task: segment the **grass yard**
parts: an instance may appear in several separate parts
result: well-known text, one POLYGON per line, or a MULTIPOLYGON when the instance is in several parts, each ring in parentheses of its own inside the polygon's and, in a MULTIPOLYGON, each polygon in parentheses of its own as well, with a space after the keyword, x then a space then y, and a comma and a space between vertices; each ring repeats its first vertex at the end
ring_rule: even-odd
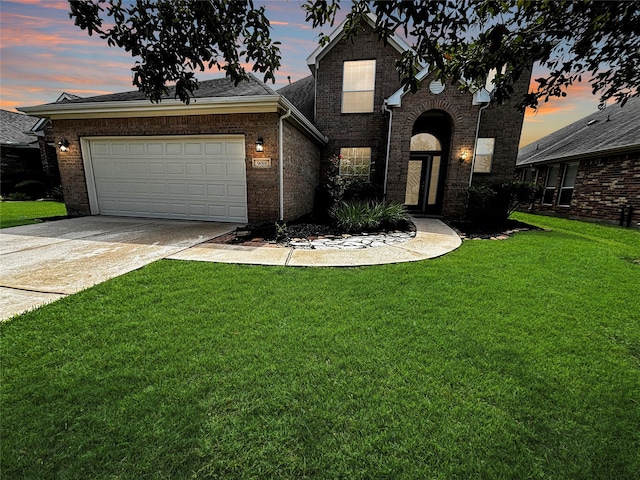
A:
POLYGON ((285 478, 290 479, 639 479, 640 466, 640 232, 522 214, 517 218, 552 230, 521 233, 505 241, 466 241, 459 250, 438 259, 415 263, 348 269, 281 268, 174 261, 161 261, 1 324, 2 478, 127 479, 285 478))
POLYGON ((38 223, 44 218, 51 217, 66 216, 67 212, 64 203, 48 201, 18 201, 14 202, 0 202, 0 228, 4 228, 23 225, 38 223))

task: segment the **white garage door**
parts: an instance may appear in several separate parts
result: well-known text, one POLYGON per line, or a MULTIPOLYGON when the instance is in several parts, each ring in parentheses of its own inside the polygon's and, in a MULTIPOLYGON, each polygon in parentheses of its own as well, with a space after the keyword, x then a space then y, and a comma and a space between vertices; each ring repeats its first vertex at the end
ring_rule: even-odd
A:
POLYGON ((84 161, 92 212, 104 215, 114 215, 240 222, 247 222, 247 205, 244 136, 180 137, 142 137, 92 138, 83 140, 84 161))

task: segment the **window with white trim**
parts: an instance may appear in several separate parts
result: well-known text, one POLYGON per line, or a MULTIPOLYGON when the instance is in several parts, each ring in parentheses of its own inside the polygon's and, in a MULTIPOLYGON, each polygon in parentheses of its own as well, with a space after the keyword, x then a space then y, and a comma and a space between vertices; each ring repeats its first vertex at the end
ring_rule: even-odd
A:
POLYGON ((477 138, 474 166, 474 173, 490 173, 492 168, 492 163, 494 154, 495 138, 477 138))
POLYGON ((547 173, 545 183, 545 187, 542 200, 542 204, 547 205, 552 205, 560 168, 559 165, 553 165, 547 169, 547 173))
POLYGON ((343 68, 343 80, 342 113, 366 113, 373 112, 374 102, 375 76, 376 64, 376 60, 362 60, 360 61, 345 61, 343 68))
POLYGON ((371 148, 367 147, 360 147, 356 148, 340 148, 340 157, 339 174, 342 176, 357 176, 369 179, 371 160, 371 148))
POLYGON ((574 163, 565 165, 562 182, 558 199, 558 205, 563 206, 570 206, 578 170, 578 163, 574 163))

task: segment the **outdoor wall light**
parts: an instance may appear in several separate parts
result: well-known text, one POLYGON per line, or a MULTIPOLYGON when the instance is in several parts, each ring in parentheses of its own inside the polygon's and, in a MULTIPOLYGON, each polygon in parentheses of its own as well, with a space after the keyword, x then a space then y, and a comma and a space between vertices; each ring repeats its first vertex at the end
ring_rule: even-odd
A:
POLYGON ((258 138, 255 143, 256 152, 263 152, 264 150, 264 142, 262 137, 258 137, 258 138))
POLYGON ((69 143, 67 139, 63 138, 57 143, 61 152, 67 152, 69 148, 69 143))
POLYGON ((463 151, 460 156, 459 159, 460 164, 465 163, 467 159, 468 153, 465 151, 463 151))

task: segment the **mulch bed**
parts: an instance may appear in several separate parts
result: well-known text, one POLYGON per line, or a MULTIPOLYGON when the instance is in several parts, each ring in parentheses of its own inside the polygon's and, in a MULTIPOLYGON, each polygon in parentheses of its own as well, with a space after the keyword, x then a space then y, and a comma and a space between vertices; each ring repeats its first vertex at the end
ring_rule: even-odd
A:
POLYGON ((540 230, 539 228, 513 219, 508 219, 506 223, 502 225, 481 225, 460 221, 452 221, 446 223, 453 229, 454 229, 463 240, 504 240, 508 238, 512 235, 519 232, 534 230, 540 230))
MULTIPOLYGON (((207 243, 247 246, 284 246, 289 240, 300 239, 306 239, 311 240, 319 238, 331 238, 340 237, 345 233, 334 226, 306 221, 286 225, 286 235, 278 235, 275 223, 250 224, 239 228, 232 232, 212 239, 207 243)), ((503 240, 518 232, 539 229, 525 223, 510 219, 503 226, 483 226, 465 222, 446 222, 449 226, 457 232, 463 240, 503 240)), ((415 226, 410 223, 402 228, 366 233, 390 233, 398 231, 407 232, 415 231, 415 226)))

